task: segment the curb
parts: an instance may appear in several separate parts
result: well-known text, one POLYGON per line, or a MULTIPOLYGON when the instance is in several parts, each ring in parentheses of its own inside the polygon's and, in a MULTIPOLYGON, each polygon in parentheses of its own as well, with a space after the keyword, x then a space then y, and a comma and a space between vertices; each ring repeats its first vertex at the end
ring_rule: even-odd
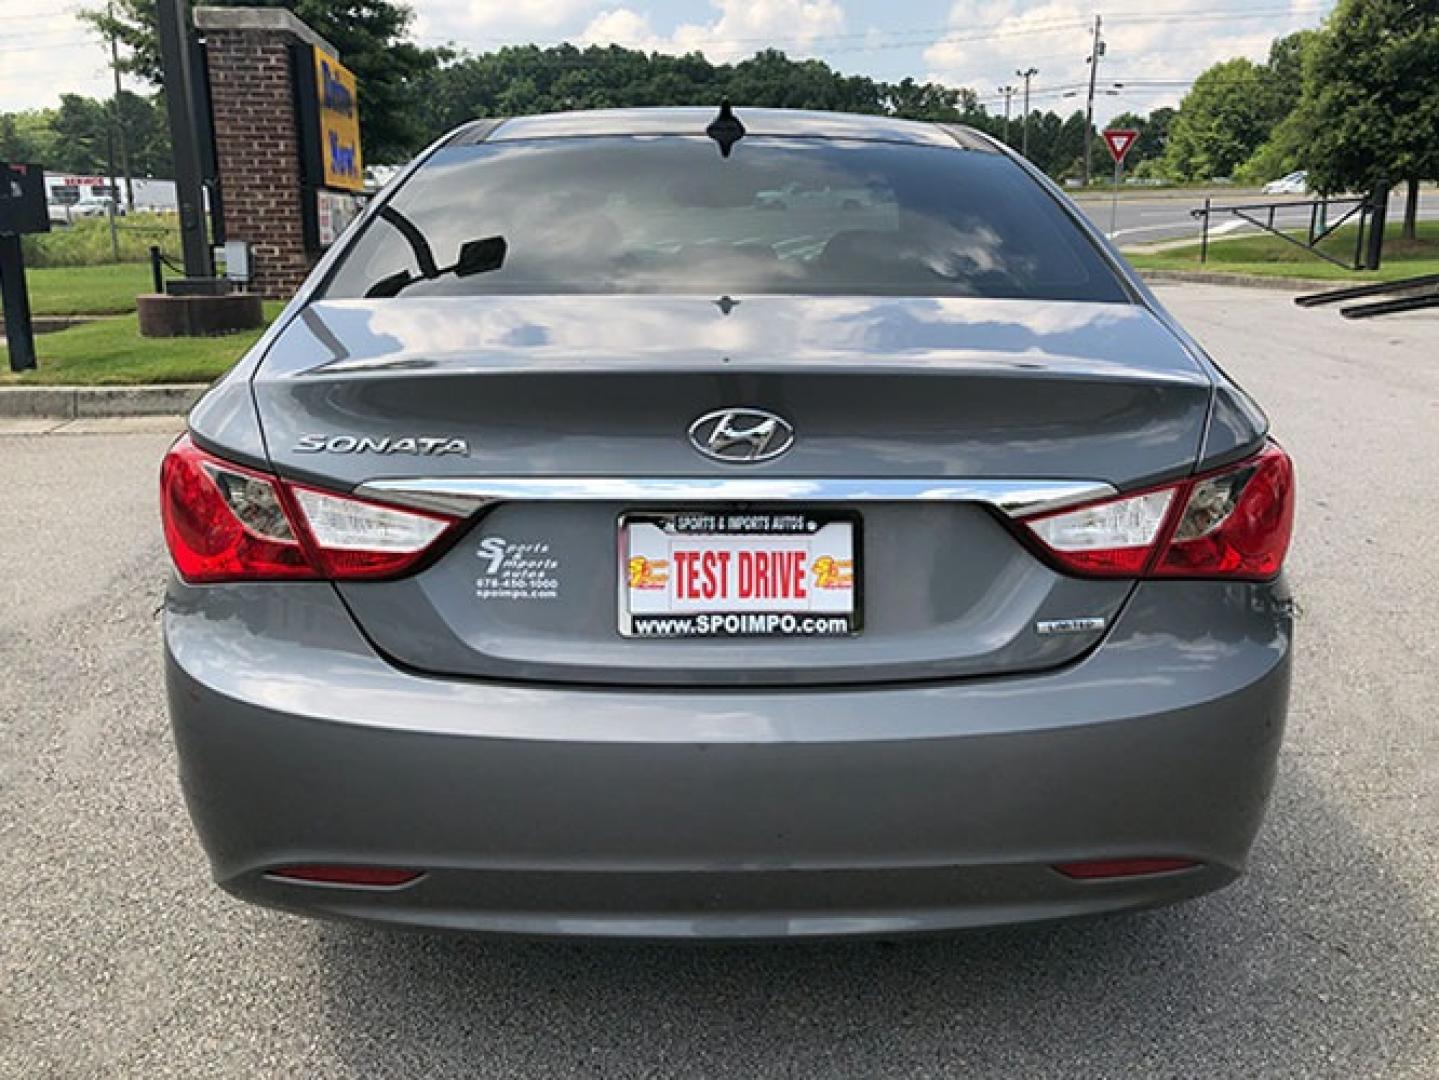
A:
POLYGON ((0 387, 0 418, 27 418, 82 419, 141 416, 176 416, 186 414, 209 386, 202 384, 163 384, 165 385, 113 387, 23 386, 0 387))
POLYGON ((1298 292, 1314 292, 1344 286, 1344 281, 1324 280, 1217 272, 1213 271, 1141 270, 1136 271, 1147 282, 1208 284, 1298 292))

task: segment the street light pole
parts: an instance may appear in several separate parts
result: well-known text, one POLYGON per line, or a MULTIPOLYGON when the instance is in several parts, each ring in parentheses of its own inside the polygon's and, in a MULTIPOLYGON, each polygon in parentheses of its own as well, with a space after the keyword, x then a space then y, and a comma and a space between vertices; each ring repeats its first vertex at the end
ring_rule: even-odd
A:
POLYGON ((1010 135, 1010 125, 1011 103, 1013 95, 1017 92, 1017 88, 1011 85, 1006 85, 997 89, 1004 97, 1004 115, 1003 142, 1008 146, 1010 135))
POLYGON ((1031 78, 1038 73, 1038 69, 1032 66, 1026 69, 1016 71, 1016 75, 1024 80, 1023 93, 1023 107, 1021 145, 1021 152, 1024 157, 1028 158, 1029 148, 1028 136, 1030 116, 1030 90, 1031 78))
POLYGON ((1097 71, 1100 59, 1106 48, 1100 36, 1101 30, 1101 17, 1096 14, 1094 22, 1092 47, 1088 62, 1090 67, 1085 122, 1084 139, 1083 183, 1087 187, 1091 181, 1091 157, 1093 122, 1093 108, 1096 89, 1097 71))

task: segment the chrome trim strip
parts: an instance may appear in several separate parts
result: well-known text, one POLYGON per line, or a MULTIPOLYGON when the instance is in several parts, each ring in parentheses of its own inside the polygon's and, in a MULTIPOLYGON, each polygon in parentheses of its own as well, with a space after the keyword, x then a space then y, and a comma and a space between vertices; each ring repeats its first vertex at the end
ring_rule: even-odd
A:
POLYGON ((851 478, 703 478, 551 477, 540 476, 379 479, 360 484, 354 494, 379 501, 454 514, 468 514, 490 504, 511 501, 595 501, 658 504, 771 501, 816 503, 933 502, 973 502, 992 506, 1012 518, 1021 518, 1115 495, 1118 491, 1109 483, 1083 480, 851 478))

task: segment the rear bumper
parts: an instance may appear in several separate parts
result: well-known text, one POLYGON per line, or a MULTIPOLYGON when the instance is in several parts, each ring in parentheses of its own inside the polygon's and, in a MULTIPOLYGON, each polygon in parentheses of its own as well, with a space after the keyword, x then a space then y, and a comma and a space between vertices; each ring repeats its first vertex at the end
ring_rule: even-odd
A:
POLYGON ((466 930, 678 938, 732 938, 927 931, 1080 915, 1170 902, 1224 886, 1240 874, 1267 800, 1287 704, 1291 624, 1283 585, 1141 584, 1104 644, 1079 663, 1047 674, 942 684, 821 690, 617 691, 453 681, 408 675, 375 656, 328 585, 173 586, 165 623, 170 704, 186 797, 219 884, 247 900, 308 913, 466 930), (295 863, 346 863, 422 868, 424 877, 398 889, 365 889, 283 882, 265 871, 295 863), (1056 861, 1171 855, 1201 862, 1198 868, 1125 880, 1073 881, 1050 869, 1056 861))

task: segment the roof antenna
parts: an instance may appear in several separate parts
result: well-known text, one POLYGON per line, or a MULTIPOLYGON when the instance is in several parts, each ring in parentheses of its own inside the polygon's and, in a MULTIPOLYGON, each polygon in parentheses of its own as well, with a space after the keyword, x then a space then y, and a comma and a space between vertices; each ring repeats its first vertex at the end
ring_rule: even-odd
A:
POLYGON ((745 135, 746 129, 739 119, 734 114, 729 100, 726 96, 721 102, 718 115, 705 129, 707 135, 718 143, 722 157, 728 158, 733 145, 745 135))

